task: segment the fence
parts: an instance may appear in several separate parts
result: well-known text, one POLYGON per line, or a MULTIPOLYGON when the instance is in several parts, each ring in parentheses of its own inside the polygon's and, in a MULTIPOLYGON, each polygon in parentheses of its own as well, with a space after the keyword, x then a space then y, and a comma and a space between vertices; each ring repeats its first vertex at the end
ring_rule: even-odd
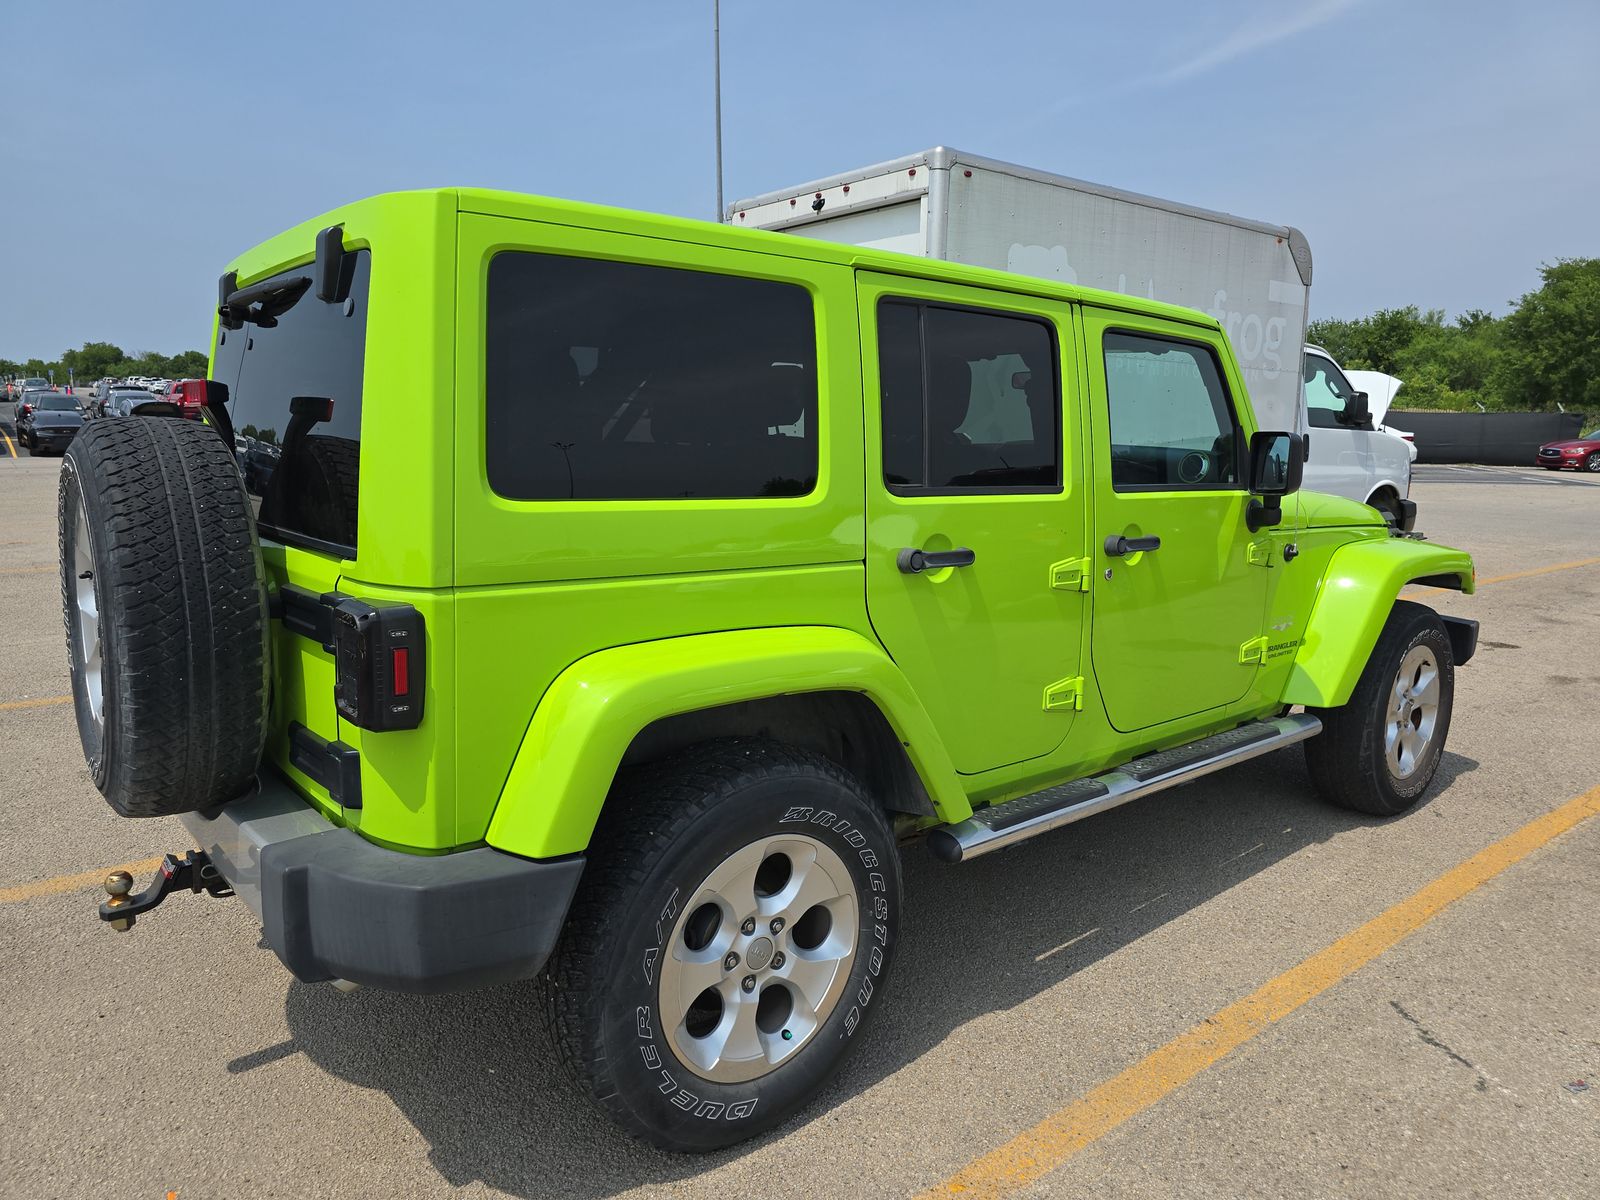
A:
POLYGON ((1417 411, 1392 413, 1384 420, 1415 434, 1419 463, 1470 463, 1490 465, 1534 465, 1541 443, 1573 438, 1583 432, 1585 416, 1574 413, 1478 413, 1417 411))

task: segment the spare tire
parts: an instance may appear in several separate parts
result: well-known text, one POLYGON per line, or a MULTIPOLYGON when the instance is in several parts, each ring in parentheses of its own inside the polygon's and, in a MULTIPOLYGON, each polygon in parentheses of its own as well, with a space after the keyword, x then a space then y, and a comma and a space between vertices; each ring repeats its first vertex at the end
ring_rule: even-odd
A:
POLYGON ((270 652, 265 577, 252 509, 233 458, 216 431, 200 422, 127 417, 90 422, 71 442, 59 477, 58 510, 63 607, 78 729, 91 775, 104 798, 123 816, 160 816, 215 807, 249 790, 259 763, 267 729, 270 652))

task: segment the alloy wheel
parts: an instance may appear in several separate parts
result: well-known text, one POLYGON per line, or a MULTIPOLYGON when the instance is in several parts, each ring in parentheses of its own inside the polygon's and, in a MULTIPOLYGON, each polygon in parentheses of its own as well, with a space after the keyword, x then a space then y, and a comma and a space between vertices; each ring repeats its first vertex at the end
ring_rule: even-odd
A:
POLYGON ((75 667, 81 676, 92 720, 97 734, 104 738, 104 691, 105 669, 94 575, 93 545, 85 508, 80 496, 75 517, 74 554, 74 598, 78 637, 74 647, 75 667))
POLYGON ((1413 775, 1426 757, 1438 729, 1438 714, 1441 689, 1439 663, 1427 645, 1415 645, 1403 658, 1391 689, 1389 709, 1386 715, 1384 743, 1384 757, 1389 770, 1396 779, 1403 780, 1413 775))
POLYGON ((785 834, 760 839, 731 854, 708 875, 681 912, 661 961, 660 980, 661 1024, 676 1055, 697 1076, 718 1083, 746 1082, 771 1072, 806 1045, 834 1012, 846 986, 857 949, 858 901, 852 877, 840 856, 822 843, 804 835, 785 834))

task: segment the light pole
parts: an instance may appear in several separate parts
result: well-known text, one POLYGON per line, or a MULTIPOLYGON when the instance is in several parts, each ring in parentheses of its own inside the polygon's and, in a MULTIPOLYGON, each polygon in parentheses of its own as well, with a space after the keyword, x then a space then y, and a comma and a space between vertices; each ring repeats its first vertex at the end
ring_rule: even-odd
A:
POLYGON ((720 0, 713 0, 715 121, 716 187, 716 207, 715 220, 720 223, 723 219, 723 179, 720 68, 720 0))

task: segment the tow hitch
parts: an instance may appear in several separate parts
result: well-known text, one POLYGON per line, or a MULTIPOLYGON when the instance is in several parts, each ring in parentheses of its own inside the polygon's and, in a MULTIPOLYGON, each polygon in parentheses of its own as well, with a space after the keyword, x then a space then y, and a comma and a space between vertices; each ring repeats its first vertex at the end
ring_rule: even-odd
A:
POLYGON ((191 850, 182 859, 170 853, 165 856, 150 887, 135 895, 129 895, 134 881, 128 871, 115 871, 106 878, 104 887, 110 898, 98 906, 99 918, 121 932, 132 928, 138 916, 160 905, 172 892, 185 888, 195 895, 203 891, 214 897, 224 898, 234 895, 233 890, 204 852, 191 850))

